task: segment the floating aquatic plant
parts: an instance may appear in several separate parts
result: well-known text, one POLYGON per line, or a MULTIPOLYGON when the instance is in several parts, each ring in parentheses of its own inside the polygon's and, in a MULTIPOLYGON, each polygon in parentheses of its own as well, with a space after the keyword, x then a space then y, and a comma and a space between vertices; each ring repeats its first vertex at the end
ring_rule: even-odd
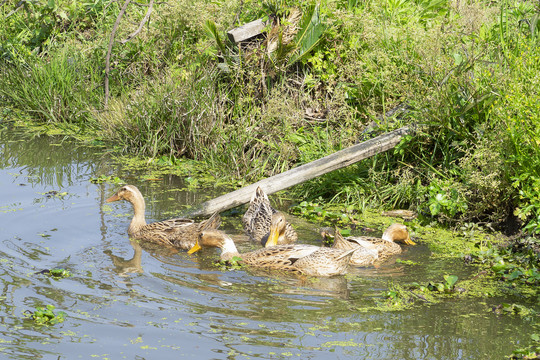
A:
POLYGON ((239 257, 235 256, 230 260, 222 260, 215 262, 215 265, 221 269, 222 270, 235 270, 243 268, 242 259, 239 257))
POLYGON ((69 270, 62 268, 55 268, 51 269, 47 269, 37 272, 37 274, 44 274, 50 276, 54 278, 66 278, 72 276, 72 274, 69 270))
POLYGON ((422 285, 417 283, 410 284, 412 288, 417 289, 423 292, 429 291, 442 293, 444 292, 449 293, 455 291, 455 285, 458 281, 458 277, 454 275, 443 275, 444 282, 430 282, 426 285, 422 285))
POLYGON ((54 312, 55 308, 53 305, 47 305, 44 307, 36 307, 35 311, 25 310, 24 314, 27 318, 32 319, 36 324, 41 325, 53 325, 64 321, 66 314, 62 311, 54 312))
POLYGON ((533 342, 527 347, 521 348, 514 350, 512 356, 511 354, 510 359, 518 359, 531 360, 540 358, 540 334, 536 333, 532 333, 530 337, 533 342))
POLYGON ((94 177, 90 179, 90 182, 95 184, 106 183, 121 184, 126 183, 123 181, 118 177, 109 176, 105 175, 101 175, 98 177, 94 177))
POLYGON ((398 263, 406 265, 417 265, 420 263, 416 262, 415 262, 411 260, 406 260, 396 259, 396 263, 398 263))

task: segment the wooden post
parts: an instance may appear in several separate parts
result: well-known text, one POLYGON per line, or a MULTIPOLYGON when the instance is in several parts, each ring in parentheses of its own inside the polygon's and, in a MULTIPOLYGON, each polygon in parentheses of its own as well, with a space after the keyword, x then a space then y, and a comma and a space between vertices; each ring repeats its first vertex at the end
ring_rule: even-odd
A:
POLYGON ((268 195, 293 186, 329 172, 345 167, 367 158, 395 147, 399 143, 403 136, 412 131, 407 127, 401 128, 342 150, 322 158, 260 181, 203 203, 195 210, 190 213, 190 216, 206 216, 218 211, 220 212, 229 209, 242 205, 250 201, 252 195, 259 185, 268 195))
POLYGON ((258 35, 262 33, 265 27, 265 25, 261 18, 259 19, 243 25, 237 28, 231 30, 227 33, 230 40, 233 42, 237 43, 258 35))

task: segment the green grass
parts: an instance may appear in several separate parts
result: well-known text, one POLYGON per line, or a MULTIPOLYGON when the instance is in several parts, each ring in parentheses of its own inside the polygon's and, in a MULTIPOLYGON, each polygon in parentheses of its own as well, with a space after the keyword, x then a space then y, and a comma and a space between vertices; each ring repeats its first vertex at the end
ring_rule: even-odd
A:
MULTIPOLYGON (((23 8, 9 16, 0 33, 0 98, 13 109, 27 114, 40 123, 71 124, 125 153, 158 159, 190 158, 202 163, 208 174, 245 184, 276 174, 403 125, 414 125, 417 131, 394 149, 291 189, 297 199, 360 212, 368 208, 408 208, 418 211, 427 222, 434 220, 457 227, 466 222, 503 226, 513 219, 531 233, 540 233, 540 161, 538 125, 539 16, 533 2, 455 3, 446 0, 416 1, 385 0, 325 2, 316 7, 312 1, 244 2, 229 0, 219 4, 202 2, 155 5, 151 20, 135 38, 124 44, 114 43, 111 60, 111 96, 107 110, 103 108, 103 73, 108 39, 121 4, 54 2, 23 8), (280 18, 280 25, 268 25, 271 43, 276 43, 276 52, 269 53, 263 40, 239 46, 227 42, 226 30, 259 18, 270 19, 272 13, 280 18), (304 17, 298 19, 299 34, 288 34, 296 9, 303 11, 304 17), (395 108, 402 109, 386 117, 395 108)), ((123 39, 136 28, 147 8, 132 5, 118 28, 117 40, 123 39)), ((7 15, 15 5, 10 2, 0 6, 1 14, 7 15)))
POLYGON ((99 79, 98 74, 86 63, 84 59, 75 53, 70 53, 67 49, 45 59, 36 58, 32 64, 28 63, 5 64, 3 75, 0 78, 0 94, 10 106, 28 114, 37 121, 52 123, 67 123, 76 124, 82 127, 91 127, 95 122, 90 114, 92 109, 99 105, 101 99, 100 94, 95 88, 99 79))

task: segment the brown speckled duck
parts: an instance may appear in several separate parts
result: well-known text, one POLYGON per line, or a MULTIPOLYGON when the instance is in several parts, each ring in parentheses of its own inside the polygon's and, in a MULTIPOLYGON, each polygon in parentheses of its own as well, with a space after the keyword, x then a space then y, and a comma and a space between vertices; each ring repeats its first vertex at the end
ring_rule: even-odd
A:
MULTIPOLYGON (((348 249, 358 247, 360 247, 363 254, 367 250, 375 251, 377 254, 377 258, 373 262, 378 263, 382 262, 391 256, 399 254, 402 252, 402 248, 397 242, 409 245, 416 245, 410 238, 408 230, 405 225, 398 223, 394 223, 386 229, 381 238, 364 236, 342 238, 340 234, 334 241, 333 248, 348 249)), ((323 237, 327 234, 323 233, 323 237)))
POLYGON ((278 234, 277 244, 282 245, 296 242, 297 238, 297 234, 293 227, 286 220, 284 214, 278 211, 271 206, 268 195, 258 186, 251 199, 249 207, 243 217, 242 221, 245 232, 252 242, 260 242, 264 247, 267 242, 268 237, 272 229, 278 234))
POLYGON ((203 247, 216 247, 222 250, 220 256, 222 260, 230 260, 234 257, 240 257, 244 264, 256 267, 287 271, 303 275, 327 277, 337 275, 344 275, 347 271, 349 260, 354 250, 344 250, 328 248, 322 248, 314 245, 298 244, 276 245, 270 244, 267 247, 250 252, 240 254, 237 249, 232 239, 224 233, 218 230, 203 230, 200 235, 198 241, 195 245, 188 253, 192 254, 203 247))
POLYGON ((201 231, 207 229, 216 229, 220 224, 221 220, 219 214, 215 213, 208 219, 198 223, 191 219, 181 218, 176 218, 147 224, 145 218, 145 202, 143 196, 136 186, 132 185, 125 185, 115 194, 107 199, 106 202, 112 202, 120 200, 125 200, 131 203, 134 211, 134 215, 128 229, 128 234, 132 239, 145 240, 172 246, 183 249, 189 249, 194 246, 201 231))
POLYGON ((334 242, 332 247, 336 249, 349 250, 353 249, 354 251, 350 259, 350 265, 357 266, 369 266, 378 261, 379 257, 378 250, 375 248, 370 248, 362 246, 359 246, 359 244, 350 238, 344 238, 336 227, 334 234, 334 242))

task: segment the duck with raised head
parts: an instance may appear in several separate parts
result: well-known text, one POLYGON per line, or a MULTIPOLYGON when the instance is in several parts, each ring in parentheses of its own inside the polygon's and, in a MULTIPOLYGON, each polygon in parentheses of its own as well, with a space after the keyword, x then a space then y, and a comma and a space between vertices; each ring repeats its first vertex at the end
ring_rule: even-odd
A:
POLYGON ((106 200, 107 203, 122 200, 130 202, 133 205, 134 215, 128 228, 128 234, 132 239, 145 240, 168 245, 187 250, 194 246, 201 231, 207 229, 215 229, 219 227, 221 219, 217 211, 208 219, 198 223, 191 219, 181 218, 175 218, 158 222, 147 224, 145 218, 145 202, 141 193, 137 187, 133 185, 125 185, 115 194, 106 200))
MULTIPOLYGON (((397 243, 403 243, 409 245, 415 245, 416 243, 411 240, 407 227, 405 225, 398 223, 394 223, 386 229, 381 238, 364 236, 352 237, 343 238, 337 230, 334 241, 333 248, 340 249, 346 249, 357 248, 360 253, 358 261, 363 266, 362 261, 368 261, 366 254, 370 252, 377 255, 377 258, 372 261, 372 263, 381 263, 391 256, 399 254, 402 252, 402 247, 397 243)), ((328 236, 328 233, 322 233, 323 237, 328 236)), ((352 259, 356 256, 353 254, 352 259)))
POLYGON ((327 277, 337 275, 344 275, 347 271, 349 260, 353 253, 354 249, 349 251, 329 248, 322 248, 314 245, 298 244, 275 245, 272 243, 267 245, 267 247, 246 253, 239 253, 232 239, 224 233, 218 230, 202 230, 196 245, 187 253, 191 254, 197 251, 203 247, 216 247, 222 250, 220 256, 222 260, 230 260, 236 257, 241 258, 244 264, 256 267, 287 271, 303 275, 327 277))
POLYGON ((245 232, 251 241, 259 242, 264 246, 266 245, 271 229, 274 228, 277 230, 278 236, 277 244, 281 245, 294 243, 297 239, 297 234, 293 227, 287 221, 284 214, 272 207, 268 197, 261 187, 257 187, 256 191, 252 196, 249 207, 243 217, 242 221, 245 232))

